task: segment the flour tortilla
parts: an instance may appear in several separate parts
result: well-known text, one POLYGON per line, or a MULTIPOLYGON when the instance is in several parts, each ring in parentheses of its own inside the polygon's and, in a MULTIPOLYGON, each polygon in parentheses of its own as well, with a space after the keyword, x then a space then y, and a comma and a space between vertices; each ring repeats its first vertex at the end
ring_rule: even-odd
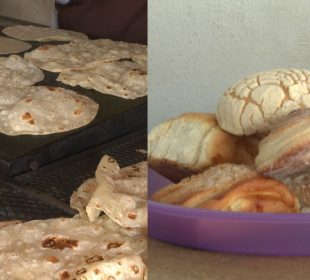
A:
POLYGON ((140 54, 136 55, 132 58, 133 62, 137 63, 141 67, 146 70, 147 68, 147 56, 144 54, 140 54))
POLYGON ((106 229, 98 225, 90 223, 81 219, 59 218, 58 219, 42 220, 37 220, 4 228, 0 230, 0 280, 5 280, 9 279, 20 280, 26 279, 31 280, 46 280, 55 279, 59 280, 72 279, 106 279, 139 280, 144 278, 145 266, 140 256, 133 249, 130 245, 129 238, 110 229, 106 229))
POLYGON ((11 55, 8 57, 0 57, 0 85, 3 86, 18 86, 16 87, 30 86, 44 79, 44 75, 43 72, 30 62, 26 61, 21 57, 17 55, 11 55))
POLYGON ((7 54, 19 53, 27 50, 31 48, 31 45, 28 43, 17 40, 14 39, 1 36, 0 37, 0 55, 7 54))
POLYGON ((58 80, 66 84, 73 86, 79 85, 82 87, 89 89, 94 89, 100 92, 117 96, 127 99, 133 99, 147 95, 147 77, 146 70, 138 64, 134 62, 126 60, 122 60, 120 61, 113 61, 100 63, 97 66, 90 69, 80 70, 73 70, 60 73, 57 79, 58 80))
POLYGON ((142 257, 144 263, 147 263, 147 230, 148 229, 139 227, 133 228, 126 228, 122 227, 116 223, 106 215, 103 215, 96 219, 95 224, 99 225, 107 230, 114 232, 116 232, 121 235, 127 238, 128 238, 128 245, 132 250, 134 252, 142 257))
POLYGON ((91 68, 101 63, 123 59, 130 59, 134 60, 137 59, 140 61, 146 60, 146 46, 144 45, 122 42, 113 41, 108 39, 100 39, 96 40, 86 40, 74 41, 67 44, 59 45, 44 45, 30 52, 25 54, 25 59, 32 62, 41 69, 53 72, 61 72, 71 70, 78 70, 91 68))
POLYGON ((7 227, 12 226, 23 222, 19 220, 11 220, 9 221, 0 221, 0 230, 7 227))
POLYGON ((73 192, 70 199, 70 204, 71 208, 72 208, 79 211, 79 214, 82 219, 88 219, 88 217, 85 209, 91 198, 94 192, 97 187, 97 183, 95 178, 93 178, 87 180, 81 184, 77 191, 73 192))
POLYGON ((17 39, 25 41, 38 41, 42 42, 53 41, 71 41, 77 39, 81 39, 83 40, 88 39, 87 35, 78 32, 66 30, 47 27, 41 27, 29 25, 28 26, 24 25, 16 25, 14 26, 10 26, 3 29, 2 32, 8 36, 17 39))
POLYGON ((115 222, 119 225, 126 228, 146 228, 147 224, 147 208, 146 204, 147 190, 147 163, 143 162, 121 169, 115 160, 106 154, 100 162, 95 173, 95 177, 86 181, 75 191, 71 197, 70 205, 74 209, 78 210, 82 218, 88 219, 92 222, 96 222, 101 218, 100 214, 104 212, 115 222))
POLYGON ((99 105, 89 98, 83 95, 80 95, 73 91, 57 87, 37 86, 22 88, 1 86, 0 91, 0 132, 9 135, 17 135, 24 134, 41 135, 64 132, 78 128, 88 124, 94 119, 98 111, 99 105))
MULTIPOLYGON (((71 207, 78 210, 83 218, 87 215, 89 220, 92 222, 96 221, 102 212, 106 214, 115 222, 121 226, 126 228, 135 227, 147 227, 147 207, 146 203, 147 189, 147 163, 143 162, 121 169, 115 160, 106 155, 101 160, 96 171, 96 178, 97 186, 91 188, 89 193, 85 194, 85 185, 82 185, 73 196, 75 198, 71 200, 71 207), (84 201, 78 205, 77 201, 84 201)), ((92 184, 95 184, 92 179, 92 184)))

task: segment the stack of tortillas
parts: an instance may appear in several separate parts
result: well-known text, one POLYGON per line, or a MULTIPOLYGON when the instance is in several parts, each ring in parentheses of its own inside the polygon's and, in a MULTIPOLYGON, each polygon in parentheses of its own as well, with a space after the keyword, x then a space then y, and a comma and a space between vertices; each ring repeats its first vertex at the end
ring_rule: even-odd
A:
MULTIPOLYGON (((99 163, 95 173, 95 177, 86 181, 72 194, 70 202, 71 207, 79 211, 79 216, 84 220, 92 222, 130 237, 131 243, 136 252, 140 254, 145 263, 147 260, 147 162, 145 161, 123 168, 120 168, 119 164, 112 158, 108 155, 104 155, 99 163)), ((145 280, 147 276, 145 272, 145 280)))
POLYGON ((108 156, 104 156, 97 169, 96 174, 95 184, 83 184, 83 190, 79 189, 72 198, 80 210, 81 216, 74 218, 60 218, 45 220, 38 220, 22 223, 16 221, 0 223, 0 279, 24 279, 35 280, 40 279, 44 280, 55 279, 61 280, 70 279, 80 280, 84 279, 131 280, 147 280, 147 274, 147 241, 145 224, 141 227, 123 227, 116 223, 113 215, 109 216, 103 215, 96 217, 93 223, 89 222, 83 205, 96 196, 104 201, 115 199, 113 203, 107 203, 108 209, 115 208, 117 214, 120 208, 139 212, 143 204, 145 214, 147 210, 145 202, 136 205, 137 209, 134 209, 132 202, 137 200, 129 197, 145 197, 147 192, 146 163, 140 163, 134 166, 120 169, 115 161, 108 156), (96 191, 100 186, 96 181, 116 180, 115 184, 123 182, 124 186, 114 191, 120 195, 112 197, 107 193, 108 199, 103 195, 97 196, 96 191))
POLYGON ((28 134, 41 135, 67 131, 81 127, 92 121, 96 116, 99 106, 91 99, 83 95, 80 95, 73 91, 55 87, 40 86, 34 87, 7 87, 2 85, 0 89, 0 132, 5 134, 12 135, 28 134))
POLYGON ((49 28, 51 27, 41 27, 29 25, 28 26, 22 25, 17 25, 13 26, 10 26, 3 29, 2 33, 13 38, 8 38, 0 35, 0 54, 9 54, 23 52, 31 48, 31 44, 21 41, 38 41, 42 42, 53 41, 65 41, 80 40, 84 40, 88 39, 87 35, 77 32, 68 30, 49 28))
POLYGON ((147 163, 143 162, 121 169, 115 160, 108 156, 104 156, 98 166, 96 173, 96 178, 87 181, 71 196, 71 207, 79 211, 81 217, 88 218, 92 223, 96 220, 103 211, 114 221, 123 227, 136 227, 145 228, 147 225, 147 208, 146 204, 147 188, 147 163))
POLYGON ((56 29, 48 27, 41 27, 29 25, 28 26, 24 25, 16 25, 14 26, 10 26, 3 29, 2 32, 8 36, 21 40, 26 41, 39 41, 43 42, 50 41, 69 41, 77 39, 87 39, 87 36, 85 34, 73 31, 60 29, 56 29))
POLYGON ((96 40, 83 40, 75 41, 62 45, 44 45, 31 52, 25 54, 25 59, 33 63, 38 67, 45 70, 53 72, 61 72, 58 80, 73 86, 79 85, 89 89, 94 89, 100 92, 117 96, 124 98, 133 99, 146 95, 147 91, 146 74, 147 49, 145 45, 122 42, 117 42, 106 39, 100 39, 96 40))

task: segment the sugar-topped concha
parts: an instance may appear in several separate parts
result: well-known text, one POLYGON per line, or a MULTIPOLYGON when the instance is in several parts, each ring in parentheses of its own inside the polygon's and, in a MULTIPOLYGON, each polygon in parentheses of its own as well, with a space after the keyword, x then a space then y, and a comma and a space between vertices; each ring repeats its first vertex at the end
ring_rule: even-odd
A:
POLYGON ((288 114, 297 109, 310 108, 310 71, 302 69, 278 69, 269 71, 258 73, 247 77, 228 89, 220 99, 217 109, 217 119, 221 128, 235 135, 251 135, 259 133, 267 133, 275 123, 284 119, 288 114))

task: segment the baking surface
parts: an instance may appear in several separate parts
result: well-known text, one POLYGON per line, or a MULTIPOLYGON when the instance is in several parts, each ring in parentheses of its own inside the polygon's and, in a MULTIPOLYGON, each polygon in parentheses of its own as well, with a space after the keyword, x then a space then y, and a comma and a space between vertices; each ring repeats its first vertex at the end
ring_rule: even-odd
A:
POLYGON ((11 178, 0 175, 0 220, 21 220, 25 221, 35 219, 43 219, 75 215, 76 211, 72 209, 69 205, 70 198, 73 192, 86 180, 94 177, 95 171, 102 156, 107 154, 113 157, 119 163, 121 167, 124 167, 146 160, 146 154, 138 151, 141 149, 146 149, 146 130, 144 129, 127 135, 77 154, 68 157, 34 171, 26 173, 17 177, 11 178))
POLYGON ((149 280, 155 280, 159 279, 164 280, 240 280, 272 280, 276 279, 283 280, 297 280, 309 279, 310 269, 310 257, 274 257, 254 256, 214 253, 198 250, 185 248, 164 243, 153 239, 149 239, 148 256, 150 265, 149 270, 149 280))
MULTIPOLYGON (((64 84, 56 80, 59 73, 55 73, 43 71, 45 76, 44 80, 34 85, 41 85, 58 86, 66 89, 70 89, 89 97, 99 104, 99 110, 95 119, 89 124, 81 128, 62 133, 36 136, 32 135, 9 136, 0 133, 0 142, 2 147, 7 147, 4 149, 0 149, 0 169, 2 173, 13 175, 26 171, 28 162, 39 159, 40 165, 44 165, 47 161, 56 160, 66 153, 71 154, 92 146, 108 141, 125 134, 146 127, 146 108, 147 96, 132 100, 101 93, 94 90, 86 89, 78 86, 74 87, 64 84), (51 160, 45 160, 51 157, 46 150, 53 145, 59 145, 53 149, 54 153, 51 160), (70 149, 65 147, 66 143, 70 143, 69 139, 74 140, 76 145, 71 145, 70 149), (22 158, 19 163, 14 163, 22 158), (72 147, 75 151, 69 151, 72 147), (97 132, 98 131, 97 135, 92 134, 97 132), (101 134, 100 127, 103 131, 101 134), (42 154, 44 158, 42 161, 42 154)), ((28 52, 44 44, 63 44, 69 42, 30 42, 32 47, 28 52)), ((0 32, 5 26, 14 24, 15 20, 0 17, 0 32)), ((24 22, 16 21, 19 24, 25 24, 24 22)), ((23 56, 24 52, 17 54, 23 56)))
POLYGON ((22 156, 37 149, 49 144, 65 138, 70 135, 97 125, 125 112, 132 110, 137 107, 146 103, 147 96, 133 100, 128 100, 105 94, 100 93, 93 90, 86 89, 78 86, 76 87, 72 87, 64 84, 56 80, 58 73, 44 71, 45 79, 41 82, 35 84, 35 86, 43 85, 48 86, 56 86, 76 91, 77 93, 85 95, 89 97, 99 104, 99 110, 97 115, 93 121, 89 124, 80 128, 66 132, 46 135, 28 135, 10 136, 0 133, 0 141, 7 149, 0 149, 0 158, 9 161, 22 156))

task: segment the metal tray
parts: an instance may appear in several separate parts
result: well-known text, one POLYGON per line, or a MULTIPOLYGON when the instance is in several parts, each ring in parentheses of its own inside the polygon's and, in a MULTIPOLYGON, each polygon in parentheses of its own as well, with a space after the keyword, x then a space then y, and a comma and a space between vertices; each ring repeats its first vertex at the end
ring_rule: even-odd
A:
POLYGON ((109 143, 98 146, 89 150, 45 166, 37 170, 11 178, 6 176, 0 176, 0 220, 13 220, 17 219, 21 220, 42 219, 57 217, 72 216, 77 212, 69 207, 70 195, 78 188, 82 182, 94 176, 96 168, 103 154, 108 154, 115 158, 122 167, 137 163, 146 159, 146 154, 138 151, 141 149, 146 149, 146 130, 141 130, 120 138, 109 143))
MULTIPOLYGON (((0 133, 0 144, 2 148, 0 150, 0 172, 5 175, 12 176, 38 168, 54 161, 84 150, 102 143, 105 143, 116 138, 146 127, 147 123, 147 96, 133 100, 128 100, 105 94, 100 93, 94 90, 89 90, 78 86, 72 87, 56 81, 58 73, 44 71, 45 79, 35 85, 44 85, 57 86, 73 90, 89 97, 96 101, 99 105, 99 111, 95 119, 88 125, 78 129, 67 132, 41 136, 28 135, 14 136, 10 136, 0 133)), ((47 43, 31 42, 33 49, 47 43)), ((61 42, 47 42, 50 44, 61 44, 61 42)), ((23 53, 18 54, 23 56, 23 53)))

